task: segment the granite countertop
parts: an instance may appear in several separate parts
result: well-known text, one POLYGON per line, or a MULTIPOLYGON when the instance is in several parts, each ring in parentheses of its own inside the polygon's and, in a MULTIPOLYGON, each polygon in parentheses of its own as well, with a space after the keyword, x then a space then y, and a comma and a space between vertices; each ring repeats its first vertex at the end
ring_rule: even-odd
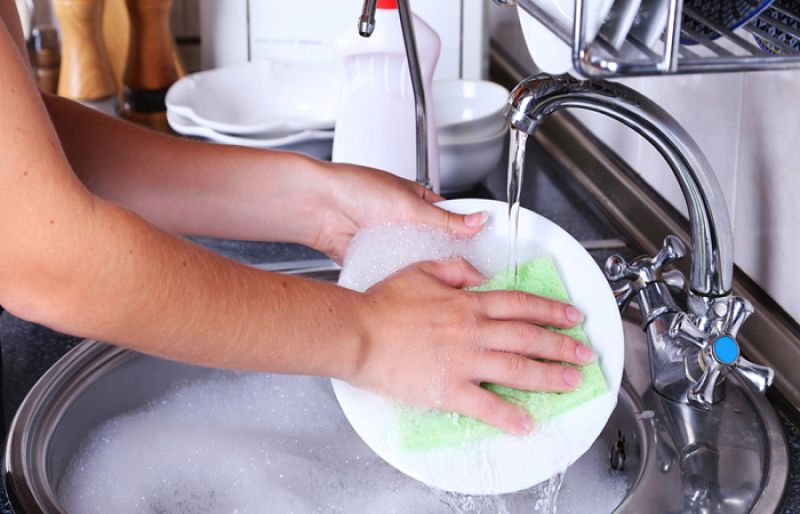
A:
MULTIPOLYGON (((558 223, 580 241, 586 243, 594 257, 600 262, 610 253, 618 252, 629 258, 637 252, 621 240, 617 229, 607 221, 601 210, 576 186, 563 179, 545 154, 533 145, 529 145, 528 168, 523 185, 522 203, 558 223)), ((0 318, 0 336, 2 355, 2 398, 7 424, 27 392, 44 372, 65 353, 81 341, 81 339, 60 334, 43 327, 20 320, 4 312, 0 318)), ((278 243, 261 243, 194 238, 196 242, 232 259, 254 265, 291 261, 302 261, 324 259, 324 255, 302 246, 278 243)), ((792 478, 785 512, 800 514, 800 433, 792 423, 783 418, 792 460, 792 478)), ((485 182, 471 190, 450 197, 505 198, 506 170, 496 169, 485 182)), ((11 514, 4 492, 0 487, 0 514, 11 514)))

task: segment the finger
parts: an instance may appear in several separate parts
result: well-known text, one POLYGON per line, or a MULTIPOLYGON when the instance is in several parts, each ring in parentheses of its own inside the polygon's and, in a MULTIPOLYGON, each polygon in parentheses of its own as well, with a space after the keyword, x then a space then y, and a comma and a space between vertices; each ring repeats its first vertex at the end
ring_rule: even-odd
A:
POLYGON ((418 196, 428 203, 436 203, 445 199, 431 190, 416 182, 413 182, 414 192, 418 196))
MULTIPOLYGON (((474 235, 480 231, 488 220, 488 214, 485 210, 465 215, 454 213, 433 205, 423 206, 417 209, 415 215, 417 221, 439 227, 444 229, 451 233, 466 237, 474 235)), ((443 199, 434 193, 423 188, 422 199, 430 203, 441 201, 443 199)))
POLYGON ((494 393, 474 384, 464 387, 454 399, 452 408, 461 414, 481 420, 489 425, 513 434, 522 435, 528 434, 533 429, 533 421, 524 408, 504 400, 494 393))
POLYGON ((425 272, 452 287, 461 289, 476 286, 485 282, 486 278, 462 257, 458 257, 440 261, 426 261, 419 264, 419 267, 425 272))
POLYGON ((569 328, 584 320, 582 314, 572 305, 519 291, 488 291, 479 293, 484 313, 491 319, 500 320, 510 320, 525 321, 562 328, 569 328))
POLYGON ((576 368, 569 366, 535 361, 518 354, 502 352, 485 352, 479 359, 476 369, 479 380, 517 389, 529 391, 558 392, 566 392, 574 390, 582 380, 582 373, 576 368))
POLYGON ((530 323, 509 321, 488 321, 481 325, 481 338, 490 350, 514 353, 533 358, 584 365, 594 360, 594 351, 589 347, 568 336, 530 323))

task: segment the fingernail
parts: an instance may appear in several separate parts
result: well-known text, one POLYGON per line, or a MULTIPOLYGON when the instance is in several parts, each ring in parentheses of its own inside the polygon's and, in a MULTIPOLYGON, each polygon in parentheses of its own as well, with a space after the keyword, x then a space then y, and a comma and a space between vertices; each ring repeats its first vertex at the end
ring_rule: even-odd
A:
POLYGON ((488 220, 488 211, 480 211, 464 216, 463 220, 465 225, 471 228, 473 228, 485 225, 488 220))
POLYGON ((563 372, 563 379, 566 385, 573 388, 578 386, 582 381, 582 373, 579 371, 571 367, 566 367, 563 372))
POLYGON ((579 323, 583 321, 583 314, 577 309, 573 306, 570 305, 565 308, 565 315, 568 320, 572 323, 579 323))
POLYGON ((592 348, 581 344, 578 344, 576 348, 576 356, 578 361, 582 363, 588 363, 593 361, 596 357, 596 355, 592 348))

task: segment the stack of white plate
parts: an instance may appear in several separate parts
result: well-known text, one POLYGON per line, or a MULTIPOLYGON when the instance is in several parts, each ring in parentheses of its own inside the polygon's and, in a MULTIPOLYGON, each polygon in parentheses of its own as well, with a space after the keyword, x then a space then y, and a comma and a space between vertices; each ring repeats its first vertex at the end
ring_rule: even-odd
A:
MULTIPOLYGON (((184 135, 204 138, 218 143, 240 145, 264 149, 282 149, 300 152, 321 159, 330 159, 339 99, 339 75, 335 64, 267 61, 258 61, 191 74, 177 81, 169 90, 166 99, 168 121, 173 130, 184 135)), ((450 80, 434 82, 433 100, 440 150, 442 192, 447 193, 466 190, 484 179, 501 161, 508 131, 502 112, 509 93, 503 86, 487 81, 450 80)))
POLYGON ((338 101, 338 75, 334 65, 322 63, 259 61, 191 74, 177 81, 168 92, 166 99, 168 121, 173 130, 181 134, 200 137, 219 143, 240 145, 265 149, 283 149, 297 151, 322 159, 330 159, 338 101))

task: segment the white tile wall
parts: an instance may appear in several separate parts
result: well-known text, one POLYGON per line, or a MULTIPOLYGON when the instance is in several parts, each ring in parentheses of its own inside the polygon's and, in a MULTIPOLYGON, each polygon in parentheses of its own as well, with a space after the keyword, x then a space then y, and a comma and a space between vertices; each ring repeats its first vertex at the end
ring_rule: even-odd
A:
MULTIPOLYGON (((800 71, 784 72, 723 74, 715 75, 642 78, 623 81, 651 98, 673 115, 695 139, 711 163, 724 194, 734 227, 735 261, 796 319, 800 321, 800 274, 796 265, 800 251, 800 71)), ((667 199, 685 214, 686 209, 681 192, 663 160, 647 143, 621 124, 590 113, 578 115, 595 133, 622 157, 667 199)), ((495 14, 489 18, 503 22, 493 23, 494 31, 515 29, 507 20, 508 14, 495 14)), ((504 33, 502 40, 513 39, 504 33)))
POLYGON ((800 320, 800 273, 798 269, 800 244, 800 71, 745 75, 741 122, 741 142, 739 146, 739 177, 737 188, 735 247, 737 263, 752 277, 756 279, 796 319, 800 320))
MULTIPOLYGON (((656 102, 680 122, 695 140, 711 163, 721 187, 730 213, 734 213, 738 154, 739 124, 743 76, 739 74, 723 74, 719 75, 643 78, 635 87, 656 102)), ((666 197, 686 215, 686 207, 676 181, 661 156, 647 144, 643 142, 637 169, 656 188, 667 193, 666 197)))
MULTIPOLYGON (((800 139, 800 71, 775 73, 761 73, 645 78, 632 81, 631 85, 658 103, 674 116, 691 134, 712 164, 726 199, 734 228, 735 259, 738 265, 755 280, 796 319, 800 320, 800 275, 796 271, 797 254, 800 250, 800 213, 796 203, 800 193, 800 173, 797 173, 800 139)), ((607 128, 597 132, 602 137, 622 153, 641 175, 685 214, 686 210, 682 196, 661 157, 643 141, 638 143, 638 153, 630 148, 632 136, 607 128)))

